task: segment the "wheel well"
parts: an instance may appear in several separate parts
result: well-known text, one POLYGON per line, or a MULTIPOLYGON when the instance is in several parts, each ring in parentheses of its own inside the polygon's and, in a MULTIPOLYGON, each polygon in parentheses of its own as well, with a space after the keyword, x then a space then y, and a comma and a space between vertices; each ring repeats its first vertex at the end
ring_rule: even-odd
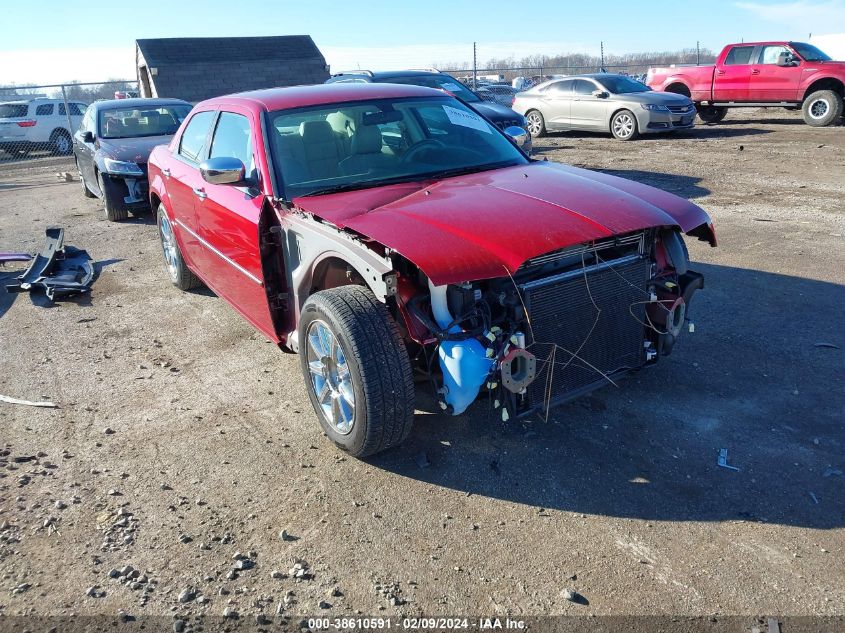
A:
POLYGON ((689 89, 685 84, 678 82, 671 84, 665 88, 665 92, 668 92, 683 95, 687 97, 691 97, 691 93, 689 89))
POLYGON ((832 90, 841 96, 839 97, 845 97, 845 86, 842 81, 832 78, 823 78, 812 83, 805 92, 803 98, 806 99, 811 94, 819 90, 832 90))
POLYGON ((66 129, 62 128, 55 128, 51 133, 49 137, 51 141, 55 140, 59 135, 64 135, 70 138, 70 135, 66 129))
POLYGON ((157 194, 154 192, 150 194, 150 199, 151 209, 154 215, 157 213, 158 206, 160 205, 161 201, 157 194))
POLYGON ((348 285, 362 285, 368 287, 363 278, 354 267, 342 259, 337 257, 328 257, 318 263, 314 270, 311 281, 311 293, 332 288, 348 285))

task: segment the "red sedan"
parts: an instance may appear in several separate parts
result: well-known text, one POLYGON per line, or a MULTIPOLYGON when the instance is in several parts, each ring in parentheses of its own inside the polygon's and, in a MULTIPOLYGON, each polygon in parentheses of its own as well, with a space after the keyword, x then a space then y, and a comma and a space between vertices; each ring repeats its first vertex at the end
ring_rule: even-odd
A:
POLYGON ((183 290, 204 283, 283 349, 297 352, 316 414, 329 439, 356 457, 371 454, 400 443, 410 431, 414 413, 414 373, 427 378, 444 412, 463 413, 484 389, 502 419, 530 414, 616 381, 618 377, 669 353, 687 321, 691 296, 704 285, 702 276, 690 269, 682 233, 717 245, 712 225, 705 211, 679 197, 624 179, 528 158, 521 150, 523 129, 499 130, 468 106, 435 89, 381 84, 334 84, 260 91, 212 99, 196 106, 169 145, 155 148, 149 160, 150 194, 172 283, 183 290))

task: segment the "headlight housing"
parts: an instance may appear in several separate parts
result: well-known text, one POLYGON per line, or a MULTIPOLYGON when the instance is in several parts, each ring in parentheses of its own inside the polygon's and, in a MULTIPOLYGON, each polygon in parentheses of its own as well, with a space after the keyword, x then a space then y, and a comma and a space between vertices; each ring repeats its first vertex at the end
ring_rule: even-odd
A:
POLYGON ((144 174, 141 168, 136 163, 128 161, 119 161, 108 158, 104 158, 105 171, 110 174, 128 176, 143 176, 144 174))
POLYGON ((643 109, 650 111, 663 112, 670 112, 667 106, 656 104, 644 103, 640 105, 642 105, 643 109))

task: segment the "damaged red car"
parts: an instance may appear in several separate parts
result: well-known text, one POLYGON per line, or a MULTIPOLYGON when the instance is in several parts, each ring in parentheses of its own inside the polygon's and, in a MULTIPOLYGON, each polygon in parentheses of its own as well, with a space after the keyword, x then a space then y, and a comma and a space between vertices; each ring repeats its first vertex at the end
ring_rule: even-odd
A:
POLYGON ((502 419, 528 415, 590 392, 669 353, 688 322, 693 293, 703 287, 703 276, 690 269, 683 234, 717 245, 709 215, 689 201, 633 181, 549 162, 530 160, 520 149, 522 129, 502 130, 450 95, 428 88, 381 84, 334 84, 258 91, 213 99, 197 105, 168 146, 157 146, 149 160, 150 196, 171 281, 184 291, 204 283, 283 349, 297 354, 317 418, 330 439, 353 456, 366 456, 396 445, 409 435, 414 416, 415 388, 432 388, 443 412, 461 415, 484 391, 502 419))

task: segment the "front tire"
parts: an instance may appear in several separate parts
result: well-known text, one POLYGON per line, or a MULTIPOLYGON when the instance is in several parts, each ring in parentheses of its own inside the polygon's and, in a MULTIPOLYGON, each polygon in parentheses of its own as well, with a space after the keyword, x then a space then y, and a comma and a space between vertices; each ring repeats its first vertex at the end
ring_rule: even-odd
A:
POLYGON ((545 136, 547 132, 543 115, 538 110, 529 111, 526 116, 528 130, 532 137, 533 138, 539 138, 545 136))
POLYGON ((185 291, 198 287, 203 284, 199 279, 186 265, 183 258, 177 241, 174 234, 172 225, 164 209, 163 205, 159 205, 157 212, 157 222, 162 249, 165 261, 171 281, 179 289, 185 291))
POLYGON ((104 178, 101 172, 97 172, 98 185, 102 195, 102 200, 105 218, 109 221, 113 222, 124 221, 128 219, 129 215, 128 210, 117 206, 112 199, 104 178))
POLYGON ((839 120, 843 114, 843 100, 842 96, 831 90, 818 90, 807 97, 804 101, 802 107, 802 112, 805 123, 814 127, 822 127, 830 125, 839 120))
POLYGON ((299 327, 300 362, 309 396, 322 428, 330 439, 341 449, 356 457, 364 457, 398 445, 409 435, 413 423, 415 391, 410 360, 397 325, 383 303, 379 302, 370 290, 357 286, 344 286, 314 293, 303 306, 299 327))
POLYGON ((621 110, 612 117, 610 128, 612 134, 617 140, 628 141, 635 139, 639 135, 637 120, 634 114, 628 110, 621 110))
POLYGON ((698 117, 704 122, 710 124, 714 124, 723 120, 726 116, 728 108, 715 106, 698 106, 698 117))

